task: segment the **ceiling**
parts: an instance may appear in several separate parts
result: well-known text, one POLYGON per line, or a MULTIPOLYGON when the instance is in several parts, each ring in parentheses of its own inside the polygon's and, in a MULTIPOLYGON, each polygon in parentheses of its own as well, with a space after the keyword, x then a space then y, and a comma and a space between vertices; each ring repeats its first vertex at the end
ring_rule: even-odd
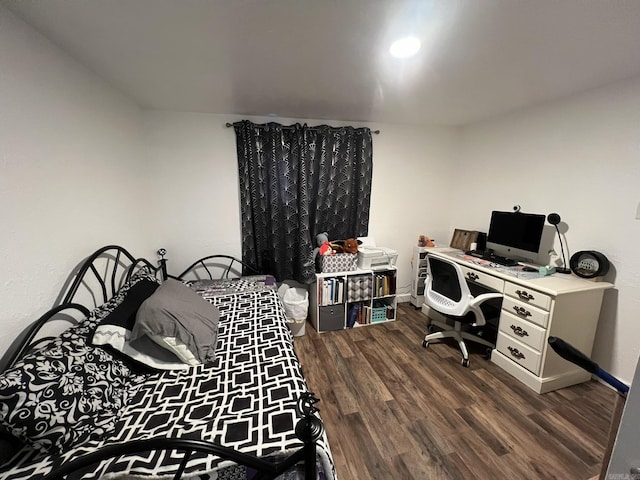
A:
POLYGON ((640 75, 640 0, 144 0, 0 0, 4 6, 144 108, 214 113, 365 122, 404 123, 423 125, 462 125, 640 75), (419 36, 423 47, 415 58, 400 60, 391 57, 387 51, 392 40, 410 34, 419 36))

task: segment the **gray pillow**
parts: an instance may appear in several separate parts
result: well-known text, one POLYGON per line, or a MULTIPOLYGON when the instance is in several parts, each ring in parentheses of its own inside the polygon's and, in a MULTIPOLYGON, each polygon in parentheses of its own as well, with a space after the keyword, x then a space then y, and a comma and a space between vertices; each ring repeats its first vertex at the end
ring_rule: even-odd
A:
POLYGON ((137 311, 135 324, 133 328, 130 341, 133 345, 147 337, 172 353, 185 363, 192 365, 214 361, 219 317, 218 309, 184 284, 174 279, 167 279, 150 297, 145 300, 137 311))
POLYGON ((138 373, 148 373, 158 370, 188 369, 189 365, 148 337, 141 337, 134 345, 131 341, 131 334, 135 324, 137 311, 145 300, 149 298, 159 287, 159 283, 154 279, 144 278, 136 283, 131 282, 121 289, 116 298, 124 297, 113 311, 101 320, 94 333, 92 339, 92 344, 107 349, 138 373))

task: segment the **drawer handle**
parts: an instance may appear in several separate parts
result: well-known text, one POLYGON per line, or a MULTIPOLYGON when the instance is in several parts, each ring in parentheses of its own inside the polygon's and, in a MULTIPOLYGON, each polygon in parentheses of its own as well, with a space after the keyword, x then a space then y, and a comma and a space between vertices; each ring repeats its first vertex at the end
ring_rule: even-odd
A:
POLYGON ((512 307, 516 314, 523 317, 528 317, 532 315, 529 311, 522 307, 516 306, 514 306, 512 307))
POLYGON ((528 332, 527 331, 522 329, 520 326, 510 325, 510 327, 513 331, 515 335, 522 337, 529 336, 528 332))
POLYGON ((525 359, 525 355, 522 353, 516 348, 510 347, 509 345, 508 349, 513 357, 514 357, 520 360, 525 359))
POLYGON ((529 301, 534 299, 535 297, 527 292, 526 290, 516 290, 515 292, 522 300, 529 301))
POLYGON ((476 274, 472 272, 467 272, 467 278, 472 281, 475 281, 479 279, 479 276, 476 274))

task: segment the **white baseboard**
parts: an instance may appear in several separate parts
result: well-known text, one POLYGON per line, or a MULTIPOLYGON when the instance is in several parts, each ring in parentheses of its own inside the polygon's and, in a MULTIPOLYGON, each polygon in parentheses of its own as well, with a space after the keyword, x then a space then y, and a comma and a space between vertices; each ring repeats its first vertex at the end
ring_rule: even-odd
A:
POLYGON ((411 294, 409 293, 405 294, 397 294, 396 297, 397 301, 400 302, 409 302, 411 297, 411 294))

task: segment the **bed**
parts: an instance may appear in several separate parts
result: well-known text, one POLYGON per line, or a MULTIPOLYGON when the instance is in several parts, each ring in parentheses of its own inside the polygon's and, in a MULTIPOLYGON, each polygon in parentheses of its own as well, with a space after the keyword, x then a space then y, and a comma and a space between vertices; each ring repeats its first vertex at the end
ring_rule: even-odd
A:
POLYGON ((21 340, 3 360, 0 382, 0 450, 15 449, 0 469, 0 480, 67 478, 72 479, 122 478, 133 479, 181 478, 209 480, 275 478, 335 479, 331 454, 313 394, 308 391, 273 279, 256 273, 232 257, 212 256, 200 259, 178 276, 168 274, 162 250, 158 268, 147 260, 136 258, 120 246, 107 246, 97 251, 79 266, 59 304, 27 329, 21 340), (147 370, 120 352, 94 343, 100 329, 129 311, 133 294, 157 283, 152 289, 156 293, 177 281, 218 313, 215 355, 203 362, 181 369, 147 370), (41 336, 46 327, 61 320, 73 324, 58 334, 41 336), (221 271, 218 275, 211 274, 210 265, 221 271))

